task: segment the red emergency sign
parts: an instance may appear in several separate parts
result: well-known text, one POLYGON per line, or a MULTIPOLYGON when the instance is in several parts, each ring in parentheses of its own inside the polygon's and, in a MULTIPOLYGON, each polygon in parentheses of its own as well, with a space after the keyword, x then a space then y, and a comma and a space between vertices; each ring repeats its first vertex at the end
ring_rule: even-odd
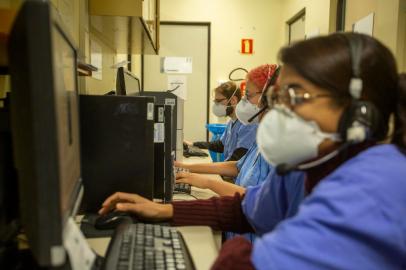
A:
POLYGON ((252 54, 253 52, 253 39, 242 39, 241 42, 241 53, 244 54, 252 54))

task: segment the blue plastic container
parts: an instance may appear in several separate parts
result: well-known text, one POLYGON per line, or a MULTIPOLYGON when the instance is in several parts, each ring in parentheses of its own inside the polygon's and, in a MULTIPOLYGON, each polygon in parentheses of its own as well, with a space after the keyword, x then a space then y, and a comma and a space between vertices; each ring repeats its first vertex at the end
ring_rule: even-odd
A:
MULTIPOLYGON (((206 124, 206 128, 213 134, 211 141, 219 140, 226 129, 227 124, 206 124)), ((219 153, 211 151, 209 151, 209 153, 214 163, 215 162, 219 162, 224 161, 224 157, 223 153, 219 153)))

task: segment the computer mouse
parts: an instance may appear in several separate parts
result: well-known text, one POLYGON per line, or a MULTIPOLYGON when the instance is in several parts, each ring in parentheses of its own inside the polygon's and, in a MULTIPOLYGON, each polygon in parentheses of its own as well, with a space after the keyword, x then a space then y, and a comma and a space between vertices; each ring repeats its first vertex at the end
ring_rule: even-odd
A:
POLYGON ((108 230, 115 229, 119 224, 124 223, 131 223, 129 224, 135 223, 136 219, 129 214, 124 212, 116 211, 112 211, 104 215, 99 216, 96 220, 94 225, 96 229, 103 230, 108 230))

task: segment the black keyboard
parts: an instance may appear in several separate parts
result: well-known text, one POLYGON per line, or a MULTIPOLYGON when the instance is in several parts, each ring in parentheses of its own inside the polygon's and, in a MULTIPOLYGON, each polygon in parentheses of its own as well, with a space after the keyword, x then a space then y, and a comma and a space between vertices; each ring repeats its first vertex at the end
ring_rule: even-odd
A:
POLYGON ((154 224, 136 223, 138 224, 122 224, 117 227, 115 234, 109 245, 103 268, 105 270, 115 269, 120 270, 135 269, 171 269, 175 270, 190 269, 195 269, 187 248, 181 235, 175 228, 154 224))
POLYGON ((174 193, 182 193, 191 194, 191 185, 186 183, 175 183, 174 188, 174 193))
POLYGON ((186 150, 184 149, 183 153, 184 157, 189 157, 193 156, 202 157, 207 157, 208 155, 208 154, 199 148, 195 146, 188 146, 186 150))

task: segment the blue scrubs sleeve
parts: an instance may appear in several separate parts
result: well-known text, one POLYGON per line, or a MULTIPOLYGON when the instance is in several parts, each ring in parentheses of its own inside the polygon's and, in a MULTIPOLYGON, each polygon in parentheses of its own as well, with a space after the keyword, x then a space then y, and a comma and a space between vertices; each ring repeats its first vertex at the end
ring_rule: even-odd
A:
POLYGON ((249 222, 255 230, 257 235, 262 235, 273 230, 276 225, 281 221, 296 214, 298 208, 304 197, 304 173, 302 172, 295 171, 283 176, 277 175, 275 171, 271 170, 263 184, 256 186, 247 188, 244 199, 242 203, 242 209, 249 222))
POLYGON ((241 124, 241 125, 238 130, 237 139, 237 143, 235 149, 242 148, 248 149, 255 143, 256 139, 256 134, 258 126, 258 124, 254 124, 246 125, 241 124))

